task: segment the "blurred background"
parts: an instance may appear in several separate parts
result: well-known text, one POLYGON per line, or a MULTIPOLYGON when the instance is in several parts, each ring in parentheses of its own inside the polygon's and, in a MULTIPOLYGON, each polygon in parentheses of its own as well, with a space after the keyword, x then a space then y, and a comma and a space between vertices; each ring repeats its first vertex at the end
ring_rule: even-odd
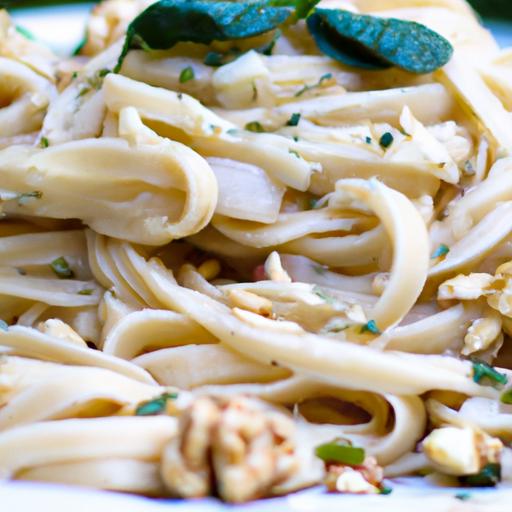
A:
MULTIPOLYGON (((91 8, 98 2, 82 0, 0 0, 0 6, 9 9, 18 24, 27 29, 38 39, 52 47, 56 52, 62 55, 69 55, 83 41, 85 21, 91 8)), ((500 43, 503 47, 512 46, 512 0, 469 0, 473 6, 482 17, 484 22, 494 33, 500 43)))

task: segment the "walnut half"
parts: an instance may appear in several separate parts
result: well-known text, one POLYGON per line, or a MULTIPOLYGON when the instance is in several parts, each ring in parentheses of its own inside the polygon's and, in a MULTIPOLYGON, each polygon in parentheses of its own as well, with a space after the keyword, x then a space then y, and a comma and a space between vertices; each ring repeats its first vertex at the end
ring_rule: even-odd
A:
POLYGON ((271 495, 273 487, 294 474, 298 467, 295 451, 295 427, 293 421, 284 414, 258 400, 243 397, 199 397, 181 414, 179 433, 167 446, 162 457, 162 477, 171 494, 186 498, 202 497, 210 495, 218 495, 225 501, 239 503, 271 495))

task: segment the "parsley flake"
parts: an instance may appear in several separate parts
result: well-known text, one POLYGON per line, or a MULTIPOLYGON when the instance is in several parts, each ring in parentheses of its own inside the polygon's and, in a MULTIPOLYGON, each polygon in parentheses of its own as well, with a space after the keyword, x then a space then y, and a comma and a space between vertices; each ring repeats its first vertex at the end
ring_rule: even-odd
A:
POLYGON ((450 251, 450 249, 447 245, 443 244, 441 244, 432 256, 432 259, 436 259, 447 255, 450 251))
POLYGON ((389 132, 385 132, 381 137, 379 141, 380 146, 385 149, 389 148, 393 143, 394 142, 394 138, 392 134, 389 132))
POLYGON ((74 277, 74 272, 70 267, 66 259, 62 256, 51 262, 50 266, 54 273, 61 279, 70 279, 74 277))
POLYGON ((135 416, 150 416, 157 415, 165 411, 166 403, 170 400, 174 400, 178 397, 177 393, 165 393, 160 396, 154 399, 149 401, 143 402, 139 404, 135 411, 135 416))
POLYGON ((40 141, 40 147, 43 148, 48 148, 49 146, 49 142, 48 138, 44 137, 42 137, 40 141))
POLYGON ((259 121, 253 121, 248 123, 245 126, 245 130, 257 133, 261 133, 265 132, 265 130, 259 121))
POLYGON ((378 327, 375 321, 374 320, 370 320, 369 322, 361 327, 361 334, 366 333, 364 332, 369 332, 373 334, 381 334, 381 332, 378 327))
POLYGON ((362 464, 365 459, 365 450, 362 448, 352 446, 349 441, 342 439, 336 439, 330 442, 317 446, 315 452, 316 456, 325 461, 323 462, 344 464, 354 466, 362 464))
POLYGON ((83 289, 78 292, 78 295, 89 296, 93 294, 94 293, 94 289, 83 289))
POLYGON ((492 385, 507 385, 508 379, 506 375, 500 373, 494 368, 485 362, 474 359, 472 359, 473 364, 472 368, 473 372, 473 382, 480 384, 482 380, 486 379, 491 382, 492 385))
POLYGON ((195 74, 193 69, 190 65, 181 71, 179 78, 179 82, 181 83, 185 83, 195 78, 195 74))
POLYGON ((313 89, 323 86, 325 82, 330 81, 333 77, 332 73, 327 73, 322 76, 316 84, 310 85, 306 85, 301 89, 297 92, 295 93, 295 97, 299 97, 305 93, 313 89))
POLYGON ((293 127, 298 126, 299 123, 301 118, 301 114, 299 113, 293 113, 289 120, 287 121, 286 125, 289 126, 293 127))

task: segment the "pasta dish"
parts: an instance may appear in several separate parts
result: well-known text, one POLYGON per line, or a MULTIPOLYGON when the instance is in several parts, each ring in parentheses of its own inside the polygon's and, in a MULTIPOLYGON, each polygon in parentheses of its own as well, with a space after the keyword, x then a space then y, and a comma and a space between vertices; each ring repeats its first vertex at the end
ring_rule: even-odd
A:
POLYGON ((218 497, 231 503, 279 495, 320 484, 337 493, 390 494, 395 476, 420 475, 438 486, 493 487, 512 479, 512 279, 512 51, 501 49, 465 0, 160 0, 105 0, 92 11, 83 45, 72 58, 58 57, 0 11, 0 478, 52 482, 160 497, 218 497))

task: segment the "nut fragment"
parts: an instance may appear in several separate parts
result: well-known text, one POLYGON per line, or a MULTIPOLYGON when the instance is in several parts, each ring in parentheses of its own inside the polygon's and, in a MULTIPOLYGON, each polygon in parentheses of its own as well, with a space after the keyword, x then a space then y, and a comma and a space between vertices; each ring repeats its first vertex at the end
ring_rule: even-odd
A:
POLYGON ((294 424, 288 417, 257 400, 244 397, 219 398, 201 397, 195 400, 190 407, 183 412, 180 421, 179 435, 170 442, 163 454, 162 467, 162 477, 171 494, 186 498, 207 496, 215 492, 225 501, 239 503, 270 495, 273 487, 290 477, 297 469, 294 441, 295 433, 294 424))
POLYGON ((443 473, 458 476, 478 474, 487 463, 499 463, 503 445, 501 441, 473 428, 444 427, 434 430, 423 442, 423 448, 424 452, 434 467, 443 473))
POLYGON ((438 295, 438 300, 475 300, 483 296, 488 295, 493 292, 490 288, 493 282, 494 278, 492 275, 484 273, 473 273, 469 275, 460 275, 443 283, 439 288, 438 295))
POLYGON ((381 492, 383 477, 383 470, 377 463, 375 457, 367 457, 362 465, 353 467, 344 465, 328 464, 327 469, 327 474, 325 479, 325 483, 329 492, 349 493, 358 494, 377 494, 381 492))
POLYGON ((474 320, 468 330, 464 340, 464 346, 461 352, 462 354, 467 356, 479 351, 485 350, 500 336, 502 327, 502 322, 500 314, 494 311, 490 310, 488 316, 474 320))
POLYGON ((290 283, 292 280, 289 275, 283 267, 281 261, 279 254, 275 251, 268 256, 265 262, 264 267, 266 275, 273 281, 278 282, 290 283))

